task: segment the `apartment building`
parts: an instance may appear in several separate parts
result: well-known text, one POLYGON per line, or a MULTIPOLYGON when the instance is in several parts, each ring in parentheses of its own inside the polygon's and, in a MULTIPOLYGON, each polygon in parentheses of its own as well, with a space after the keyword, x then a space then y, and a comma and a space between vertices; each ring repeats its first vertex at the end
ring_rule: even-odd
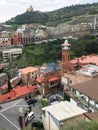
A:
POLYGON ((10 49, 4 49, 2 52, 2 56, 4 61, 8 60, 12 60, 12 59, 17 57, 18 56, 22 55, 22 49, 20 48, 12 48, 10 49))
POLYGON ((0 34, 0 46, 6 46, 11 45, 11 41, 10 32, 2 31, 0 34))
POLYGON ((39 68, 35 67, 25 67, 27 68, 20 69, 19 72, 19 77, 22 78, 23 85, 28 85, 31 86, 29 85, 33 86, 31 85, 36 84, 36 78, 38 77, 39 73, 39 68))

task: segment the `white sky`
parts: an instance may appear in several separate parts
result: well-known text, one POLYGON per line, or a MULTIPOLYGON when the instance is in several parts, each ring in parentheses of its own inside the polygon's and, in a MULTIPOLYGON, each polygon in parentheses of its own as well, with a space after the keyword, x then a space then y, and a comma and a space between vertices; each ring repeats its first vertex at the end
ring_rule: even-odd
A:
POLYGON ((32 5, 34 9, 34 10, 47 11, 51 11, 64 7, 72 5, 79 4, 91 3, 98 2, 98 0, 0 0, 0 22, 3 22, 10 19, 11 18, 16 16, 16 15, 24 13, 30 5, 32 5))

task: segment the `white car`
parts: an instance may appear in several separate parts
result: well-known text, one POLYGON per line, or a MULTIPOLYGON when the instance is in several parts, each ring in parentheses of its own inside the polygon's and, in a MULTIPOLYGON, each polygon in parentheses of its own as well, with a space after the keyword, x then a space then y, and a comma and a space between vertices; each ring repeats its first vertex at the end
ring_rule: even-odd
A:
POLYGON ((27 120, 29 121, 35 117, 35 113, 33 111, 31 112, 27 115, 27 120))

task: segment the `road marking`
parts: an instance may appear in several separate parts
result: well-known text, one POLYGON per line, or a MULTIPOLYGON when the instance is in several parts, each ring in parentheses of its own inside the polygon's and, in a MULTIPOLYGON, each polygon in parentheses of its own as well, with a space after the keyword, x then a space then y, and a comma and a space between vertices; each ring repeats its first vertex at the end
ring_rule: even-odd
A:
POLYGON ((12 105, 14 106, 18 104, 19 102, 23 100, 24 99, 21 99, 14 104, 12 105))
POLYGON ((3 117, 11 124, 18 130, 22 130, 19 128, 6 117, 1 113, 0 114, 2 117, 3 117))
MULTIPOLYGON (((24 99, 20 99, 20 100, 16 102, 16 103, 9 107, 0 111, 0 113, 9 109, 16 106, 16 105, 19 106, 17 104, 22 100, 24 99)), ((21 104, 21 106, 22 106, 22 105, 21 104)))

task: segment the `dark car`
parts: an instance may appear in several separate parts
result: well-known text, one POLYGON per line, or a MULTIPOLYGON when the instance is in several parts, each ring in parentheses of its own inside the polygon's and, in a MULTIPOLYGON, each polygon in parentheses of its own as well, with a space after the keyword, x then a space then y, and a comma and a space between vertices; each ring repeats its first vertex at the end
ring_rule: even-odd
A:
POLYGON ((27 101, 28 106, 29 105, 32 105, 32 103, 34 107, 34 105, 37 101, 37 99, 31 99, 27 101))

